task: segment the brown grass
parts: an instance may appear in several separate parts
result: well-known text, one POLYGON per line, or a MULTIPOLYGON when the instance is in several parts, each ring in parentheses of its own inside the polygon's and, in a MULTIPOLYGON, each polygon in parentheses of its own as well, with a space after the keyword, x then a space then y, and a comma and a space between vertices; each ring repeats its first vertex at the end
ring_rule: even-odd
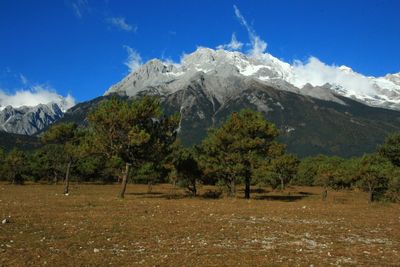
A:
MULTIPOLYGON (((119 188, 115 185, 73 185, 69 196, 62 195, 62 186, 36 185, 14 186, 0 183, 0 219, 9 218, 10 223, 0 224, 0 266, 108 266, 298 266, 324 266, 329 265, 352 266, 400 266, 400 204, 368 204, 365 193, 348 191, 330 192, 327 203, 322 202, 319 197, 320 188, 292 188, 285 192, 268 192, 268 188, 261 189, 248 200, 237 198, 210 199, 185 197, 183 191, 177 190, 173 196, 173 188, 169 185, 154 186, 152 194, 147 194, 147 186, 129 184, 125 200, 115 198, 119 188)), ((210 188, 202 187, 203 193, 210 188)))

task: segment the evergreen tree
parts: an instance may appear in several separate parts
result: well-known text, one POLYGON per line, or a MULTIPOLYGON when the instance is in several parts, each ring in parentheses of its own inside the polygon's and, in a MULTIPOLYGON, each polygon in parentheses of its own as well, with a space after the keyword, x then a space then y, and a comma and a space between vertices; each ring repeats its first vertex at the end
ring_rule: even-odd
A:
POLYGON ((5 153, 3 150, 3 149, 0 148, 0 181, 2 180, 6 180, 5 165, 6 154, 5 153))
POLYGON ((394 168, 389 178, 388 185, 388 189, 385 194, 387 198, 391 201, 396 202, 400 202, 400 168, 394 168))
POLYGON ((123 198, 125 193, 126 187, 131 166, 137 167, 148 161, 159 162, 170 152, 170 145, 175 141, 176 135, 176 131, 179 121, 179 116, 166 117, 162 115, 159 100, 152 97, 146 97, 130 102, 120 100, 116 98, 102 102, 97 109, 88 115, 91 146, 93 153, 103 153, 108 159, 117 158, 121 159, 125 164, 125 170, 122 181, 119 197, 123 198))
POLYGON ((269 184, 275 189, 279 186, 281 190, 284 190, 287 184, 296 176, 299 164, 299 160, 293 155, 289 154, 285 154, 271 160, 270 164, 267 165, 267 170, 268 176, 267 174, 269 184))
POLYGON ((268 162, 272 157, 274 153, 275 143, 274 141, 278 134, 274 125, 266 121, 260 113, 245 109, 238 113, 234 113, 220 128, 210 131, 208 135, 202 144, 201 150, 204 155, 201 160, 204 170, 206 174, 213 174, 217 177, 222 178, 225 183, 230 189, 231 195, 235 194, 235 185, 240 179, 244 179, 245 189, 245 198, 250 198, 250 188, 252 176, 255 176, 255 170, 264 164, 260 162, 268 162))
POLYGON ((23 184, 24 180, 23 176, 26 164, 26 155, 21 151, 17 149, 13 149, 7 156, 5 159, 5 170, 6 174, 8 177, 9 181, 13 184, 23 184))
POLYGON ((79 147, 83 136, 82 132, 78 130, 77 125, 73 123, 61 123, 51 127, 42 137, 42 141, 46 144, 58 145, 62 148, 62 152, 66 159, 67 166, 66 169, 64 183, 64 194, 69 194, 69 185, 70 181, 71 169, 73 163, 80 158, 81 154, 83 153, 81 147, 79 147))
POLYGON ((319 163, 325 159, 325 157, 321 155, 318 156, 306 158, 301 160, 301 161, 298 168, 298 172, 293 182, 294 184, 302 186, 312 186, 316 184, 319 163))
POLYGON ((189 148, 177 147, 172 155, 172 163, 178 184, 188 189, 194 197, 197 195, 197 185, 202 176, 202 172, 199 165, 198 161, 196 157, 196 154, 193 148, 189 148))
POLYGON ((41 179, 47 177, 45 178, 49 178, 48 173, 49 165, 49 161, 47 156, 43 149, 39 149, 28 155, 28 165, 29 175, 31 179, 35 182, 37 182, 41 179))
POLYGON ((318 165, 316 180, 316 184, 322 186, 323 188, 322 196, 322 200, 326 200, 326 199, 328 195, 328 188, 334 188, 336 182, 339 175, 340 165, 343 161, 341 158, 335 157, 329 157, 323 156, 325 157, 320 158, 320 161, 318 165))
POLYGON ((363 157, 360 163, 359 174, 358 172, 359 180, 359 187, 365 191, 369 192, 369 202, 373 202, 378 198, 383 196, 388 187, 388 184, 391 176, 394 171, 393 166, 387 159, 377 154, 370 154, 363 157))
POLYGON ((380 155, 388 159, 392 162, 392 164, 398 167, 400 167, 400 133, 395 133, 397 134, 393 134, 386 138, 384 144, 380 147, 379 152, 380 155))

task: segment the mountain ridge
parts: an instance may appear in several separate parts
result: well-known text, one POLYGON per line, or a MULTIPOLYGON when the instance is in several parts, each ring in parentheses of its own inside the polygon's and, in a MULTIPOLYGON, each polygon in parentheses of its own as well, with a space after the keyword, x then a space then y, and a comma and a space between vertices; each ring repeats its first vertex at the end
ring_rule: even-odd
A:
MULTIPOLYGON (((164 84, 164 93, 173 93, 184 83, 198 72, 211 73, 217 73, 222 76, 242 76, 256 79, 270 85, 281 83, 287 84, 281 89, 295 91, 301 94, 307 94, 318 98, 322 97, 310 90, 302 90, 304 86, 311 85, 315 87, 324 87, 330 90, 332 94, 340 95, 360 101, 368 105, 400 110, 400 73, 390 74, 383 77, 367 77, 355 72, 347 66, 333 67, 326 67, 315 58, 311 58, 309 64, 305 65, 297 62, 291 65, 267 53, 262 54, 257 57, 249 56, 237 51, 215 50, 208 48, 199 48, 194 52, 184 56, 179 63, 172 63, 154 59, 149 61, 127 76, 123 80, 112 86, 106 91, 105 95, 114 92, 125 92, 128 96, 132 96, 147 87, 152 87, 164 84), (325 81, 318 77, 314 77, 318 71, 312 68, 321 68, 322 76, 327 75, 336 76, 325 81), (330 82, 333 78, 337 79, 337 83, 330 82)), ((233 92, 224 92, 216 89, 213 93, 220 100, 233 92)), ((325 92, 323 99, 329 93, 325 92)))
POLYGON ((62 118, 64 114, 58 104, 54 103, 48 104, 40 104, 36 106, 32 107, 23 106, 15 108, 11 106, 7 106, 0 111, 0 131, 17 134, 28 135, 33 135, 35 134, 47 126, 57 121, 62 118))
MULTIPOLYGON (((348 157, 361 155, 375 150, 388 134, 400 131, 400 111, 396 109, 398 93, 397 86, 399 74, 392 74, 378 78, 364 77, 362 81, 378 80, 382 84, 389 83, 393 88, 381 88, 385 94, 381 98, 392 99, 389 104, 384 101, 373 102, 363 99, 364 95, 349 98, 349 90, 340 85, 334 85, 327 83, 314 84, 307 82, 298 87, 296 76, 308 67, 291 65, 268 54, 263 54, 257 59, 239 52, 200 48, 193 53, 183 57, 180 64, 168 63, 157 59, 151 60, 108 89, 103 96, 76 105, 52 123, 73 122, 85 127, 87 114, 102 101, 116 95, 124 99, 130 99, 150 95, 159 97, 163 109, 166 115, 180 113, 179 137, 184 145, 188 146, 200 143, 210 128, 219 126, 234 112, 244 108, 249 108, 261 112, 265 118, 275 124, 281 132, 280 141, 288 145, 288 150, 301 157, 323 154, 348 157)), ((359 75, 345 65, 329 70, 342 75, 359 75)), ((35 133, 39 134, 49 127, 50 123, 35 133)), ((380 91, 376 89, 372 94, 380 91)), ((304 73, 306 78, 309 73, 304 73)), ((368 96, 373 98, 373 94, 368 96)))

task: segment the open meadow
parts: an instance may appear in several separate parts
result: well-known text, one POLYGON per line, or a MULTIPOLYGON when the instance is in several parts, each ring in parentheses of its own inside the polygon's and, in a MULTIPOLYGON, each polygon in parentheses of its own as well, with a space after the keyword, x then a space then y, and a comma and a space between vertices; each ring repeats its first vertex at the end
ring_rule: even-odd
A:
POLYGON ((329 192, 327 202, 320 201, 320 187, 292 187, 283 192, 272 192, 267 188, 254 187, 250 200, 242 199, 242 189, 238 193, 238 198, 204 198, 204 194, 213 187, 200 187, 200 196, 195 198, 187 197, 182 189, 175 189, 170 185, 156 185, 149 194, 146 185, 128 185, 125 199, 117 199, 118 185, 71 184, 71 194, 64 197, 62 185, 29 184, 18 186, 1 183, 0 188, 0 218, 9 222, 0 224, 0 266, 173 266, 325 266, 329 265, 346 266, 400 266, 400 205, 384 203, 367 204, 367 194, 355 191, 329 192))

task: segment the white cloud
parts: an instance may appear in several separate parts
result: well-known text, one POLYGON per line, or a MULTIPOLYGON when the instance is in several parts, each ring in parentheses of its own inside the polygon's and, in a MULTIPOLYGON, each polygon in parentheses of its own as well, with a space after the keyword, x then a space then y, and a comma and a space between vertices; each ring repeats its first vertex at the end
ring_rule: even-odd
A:
POLYGON ((55 91, 53 89, 43 85, 35 85, 31 89, 17 90, 14 94, 9 94, 0 89, 0 108, 10 105, 14 107, 29 106, 35 106, 40 104, 57 103, 61 109, 66 110, 71 107, 75 105, 75 99, 69 94, 65 97, 60 95, 55 91))
POLYGON ((128 57, 124 63, 129 69, 131 73, 132 72, 134 71, 138 68, 143 64, 142 61, 140 54, 137 51, 130 47, 125 45, 124 47, 126 50, 128 54, 128 57))
POLYGON ((239 50, 243 47, 243 43, 237 40, 235 33, 232 33, 231 42, 227 44, 217 46, 217 49, 223 49, 232 51, 239 50))
POLYGON ((20 78, 21 82, 23 85, 27 85, 29 81, 28 80, 23 74, 20 74, 20 78))
POLYGON ((236 16, 239 21, 246 29, 247 30, 252 47, 249 53, 252 56, 257 57, 261 55, 266 51, 267 47, 267 43, 258 36, 254 30, 248 23, 239 10, 235 4, 233 7, 236 16))
POLYGON ((137 26, 133 26, 127 23, 125 18, 123 17, 112 17, 107 19, 107 21, 112 25, 122 30, 130 32, 136 32, 137 30, 137 26))
POLYGON ((354 93, 369 94, 375 92, 374 87, 373 80, 367 77, 353 71, 349 68, 344 66, 339 67, 334 65, 327 65, 315 57, 310 57, 306 63, 299 61, 295 61, 292 66, 294 76, 290 78, 290 82, 299 88, 303 87, 307 82, 315 86, 321 86, 327 83, 340 86, 349 90, 354 93))
MULTIPOLYGON (((310 57, 307 62, 296 61, 290 66, 283 62, 275 58, 273 60, 275 61, 274 66, 284 66, 284 70, 288 72, 288 81, 300 88, 309 83, 314 86, 321 86, 327 83, 334 85, 338 85, 347 90, 351 94, 362 94, 366 95, 374 93, 375 89, 374 81, 368 77, 353 71, 349 68, 344 66, 339 67, 334 65, 327 65, 315 57, 310 57)), ((252 48, 248 52, 249 55, 262 61, 271 61, 272 56, 265 52, 268 44, 258 36, 253 28, 248 23, 235 4, 233 7, 236 16, 242 26, 244 26, 248 33, 252 48)))
POLYGON ((72 8, 74 13, 78 18, 82 18, 84 14, 85 13, 89 11, 89 4, 87 0, 72 0, 71 3, 72 8))

